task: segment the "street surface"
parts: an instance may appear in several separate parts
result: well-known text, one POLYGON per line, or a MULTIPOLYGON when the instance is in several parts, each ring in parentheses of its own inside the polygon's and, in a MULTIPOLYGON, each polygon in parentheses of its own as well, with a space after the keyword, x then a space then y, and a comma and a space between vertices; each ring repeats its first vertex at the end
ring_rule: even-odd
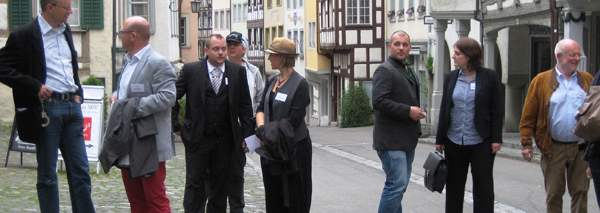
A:
MULTIPOLYGON (((385 179, 378 156, 372 148, 372 126, 354 128, 322 127, 309 127, 313 143, 313 192, 311 212, 319 213, 356 212, 362 213, 377 212, 380 195, 385 179)), ((494 170, 496 212, 545 212, 545 195, 541 170, 538 163, 531 163, 513 158, 497 157, 494 170)), ((36 177, 35 154, 23 153, 23 165, 20 165, 20 152, 11 152, 7 167, 0 167, 0 212, 35 212, 39 211, 35 187, 36 177)), ((445 195, 428 191, 423 185, 423 170, 422 166, 427 155, 434 147, 429 143, 421 142, 417 147, 413 168, 413 175, 403 201, 403 212, 444 212, 445 195)), ((123 187, 120 172, 114 168, 107 174, 95 174, 96 163, 89 165, 92 172, 92 196, 97 212, 128 212, 128 204, 123 187)), ((248 163, 245 169, 246 182, 245 186, 246 212, 264 212, 264 189, 262 185, 259 156, 251 153, 248 157, 248 163)), ((185 166, 182 143, 176 143, 178 156, 167 162, 167 191, 173 212, 184 212, 182 207, 185 166)), ((62 213, 71 211, 65 172, 64 167, 58 174, 62 213)), ((600 212, 596 200, 596 196, 591 185, 588 200, 588 212, 600 212)), ((0 152, 6 153, 9 135, 3 126, 0 130, 0 152)), ((466 186, 465 212, 472 212, 471 181, 466 186)), ((569 212, 570 197, 567 190, 564 197, 563 212, 569 212)), ((5 155, 0 155, 4 163, 5 155)))

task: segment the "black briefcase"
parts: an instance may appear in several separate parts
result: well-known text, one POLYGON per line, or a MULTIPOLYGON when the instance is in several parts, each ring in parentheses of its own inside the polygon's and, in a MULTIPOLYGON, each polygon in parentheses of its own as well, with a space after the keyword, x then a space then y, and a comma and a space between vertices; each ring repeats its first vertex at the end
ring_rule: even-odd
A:
POLYGON ((424 180, 424 184, 426 188, 433 192, 437 192, 441 193, 443 191, 446 181, 447 173, 448 173, 446 160, 443 155, 443 150, 431 151, 424 164, 423 167, 425 170, 424 180))

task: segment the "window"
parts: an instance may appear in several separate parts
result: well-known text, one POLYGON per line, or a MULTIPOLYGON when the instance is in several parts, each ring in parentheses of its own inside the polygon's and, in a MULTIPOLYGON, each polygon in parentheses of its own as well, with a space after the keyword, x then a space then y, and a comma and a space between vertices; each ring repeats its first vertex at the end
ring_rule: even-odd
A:
POLYGON ((226 29, 230 29, 230 21, 231 13, 230 9, 227 9, 226 12, 226 16, 225 14, 226 21, 225 26, 226 24, 226 29))
MULTIPOLYGON (((126 17, 135 16, 140 16, 144 18, 149 22, 152 32, 153 34, 155 31, 154 11, 154 1, 156 0, 127 0, 129 1, 124 1, 125 7, 126 9, 127 7, 127 12, 126 17)), ((89 0, 85 0, 84 2, 88 1, 89 0)), ((177 20, 179 19, 174 19, 177 20)), ((179 25, 174 25, 177 26, 179 25)))
POLYGON ((212 28, 212 20, 211 13, 209 12, 203 12, 198 14, 198 28, 200 29, 204 29, 208 28, 208 29, 212 28))
POLYGON ((299 4, 299 8, 302 8, 303 6, 303 4, 304 0, 298 0, 299 4))
POLYGON ((267 0, 267 8, 272 8, 272 1, 274 0, 267 0))
POLYGON ((149 0, 131 0, 130 3, 131 4, 130 9, 130 16, 140 16, 144 18, 149 21, 150 21, 150 4, 149 0))
POLYGON ((248 11, 248 6, 245 2, 243 5, 242 17, 242 21, 245 22, 247 21, 248 11))
POLYGON ((70 26, 75 27, 79 27, 80 25, 80 11, 79 0, 73 0, 71 4, 71 8, 73 12, 73 13, 69 15, 67 22, 70 26))
POLYGON ((234 4, 232 8, 233 9, 232 20, 233 23, 237 23, 238 22, 237 17, 238 14, 237 13, 238 9, 237 11, 237 6, 239 5, 235 4, 234 4))
POLYGON ((282 6, 282 0, 276 0, 277 7, 278 6, 282 6))
POLYGON ((309 21, 308 23, 309 29, 308 42, 308 48, 311 50, 315 50, 316 48, 316 25, 315 21, 309 21))
POLYGON ((215 20, 215 25, 214 23, 215 28, 219 28, 220 24, 219 26, 220 15, 219 17, 219 12, 217 11, 214 12, 215 16, 214 14, 215 20))
POLYGON ((370 1, 368 0, 347 0, 347 6, 346 23, 349 24, 370 24, 370 1))
POLYGON ((188 40, 187 42, 188 37, 187 34, 189 14, 182 14, 181 21, 180 19, 179 32, 180 46, 185 47, 189 47, 188 40))
POLYGON ((304 29, 300 29, 299 32, 298 39, 299 37, 299 48, 298 53, 300 53, 300 58, 304 58, 305 47, 304 42, 305 44, 304 33, 304 29))
POLYGON ((291 9, 292 4, 292 0, 287 0, 287 9, 291 9))

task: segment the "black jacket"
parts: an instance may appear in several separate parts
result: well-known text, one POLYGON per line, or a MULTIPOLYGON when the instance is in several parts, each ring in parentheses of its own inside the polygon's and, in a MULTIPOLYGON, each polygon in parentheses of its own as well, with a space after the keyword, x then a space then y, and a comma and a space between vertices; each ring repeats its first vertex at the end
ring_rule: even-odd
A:
MULTIPOLYGON (((375 71, 373 77, 373 86, 372 90, 373 96, 373 105, 375 117, 375 121, 373 133, 373 149, 380 151, 387 151, 391 150, 402 151, 411 151, 415 149, 419 138, 421 134, 421 128, 420 121, 414 121, 409 116, 411 106, 415 106, 420 107, 419 100, 419 85, 410 80, 404 65, 388 56, 388 60, 379 66, 375 71)), ((416 82, 419 82, 417 75, 413 72, 416 82)))
MULTIPOLYGON (((41 124, 41 104, 38 98, 38 93, 46 80, 46 69, 43 39, 38 21, 38 17, 31 22, 13 31, 9 36, 5 46, 0 51, 0 82, 12 88, 16 114, 16 121, 20 139, 27 142, 38 144, 43 140, 43 130, 41 124)), ((74 83, 79 87, 76 93, 83 99, 83 92, 79 81, 78 70, 77 54, 73 44, 72 34, 69 25, 65 23, 66 27, 64 34, 71 51, 74 83)))
MULTIPOLYGON (((500 82, 496 72, 487 68, 480 68, 476 70, 475 116, 474 120, 476 131, 483 140, 492 143, 502 143, 502 131, 504 112, 504 100, 500 91, 500 82)), ((444 78, 442 102, 440 108, 438 127, 436 138, 436 144, 444 144, 451 142, 447 137, 448 130, 450 125, 451 119, 450 111, 453 106, 452 95, 458 78, 459 70, 457 69, 446 74, 444 78)))

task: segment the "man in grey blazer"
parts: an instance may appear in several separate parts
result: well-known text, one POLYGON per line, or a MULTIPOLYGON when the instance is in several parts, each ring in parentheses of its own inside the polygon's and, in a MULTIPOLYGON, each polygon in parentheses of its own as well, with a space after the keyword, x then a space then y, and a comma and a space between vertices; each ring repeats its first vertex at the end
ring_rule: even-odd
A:
MULTIPOLYGON (((150 34, 150 27, 146 19, 138 16, 127 18, 118 34, 122 42, 122 46, 127 52, 126 56, 127 62, 120 76, 117 89, 111 98, 111 103, 117 99, 140 98, 135 114, 142 118, 152 116, 158 132, 154 137, 158 155, 158 170, 140 178, 132 179, 128 169, 121 169, 123 181, 132 212, 170 212, 170 204, 164 183, 166 176, 165 162, 174 156, 174 146, 172 138, 171 115, 171 109, 175 102, 175 96, 176 92, 175 85, 176 76, 172 66, 168 60, 153 50, 149 44, 150 34)), ((120 159, 118 165, 127 164, 129 158, 133 159, 138 152, 130 151, 129 155, 120 159)))
POLYGON ((373 134, 373 146, 382 162, 382 167, 386 174, 386 182, 382 193, 378 213, 402 212, 401 200, 409 182, 416 146, 421 132, 420 119, 425 118, 425 113, 419 106, 419 81, 416 75, 409 67, 407 60, 411 48, 409 35, 403 31, 396 31, 392 36, 388 45, 390 55, 387 61, 380 65, 375 71, 373 77, 373 86, 372 90, 375 119, 373 134))

